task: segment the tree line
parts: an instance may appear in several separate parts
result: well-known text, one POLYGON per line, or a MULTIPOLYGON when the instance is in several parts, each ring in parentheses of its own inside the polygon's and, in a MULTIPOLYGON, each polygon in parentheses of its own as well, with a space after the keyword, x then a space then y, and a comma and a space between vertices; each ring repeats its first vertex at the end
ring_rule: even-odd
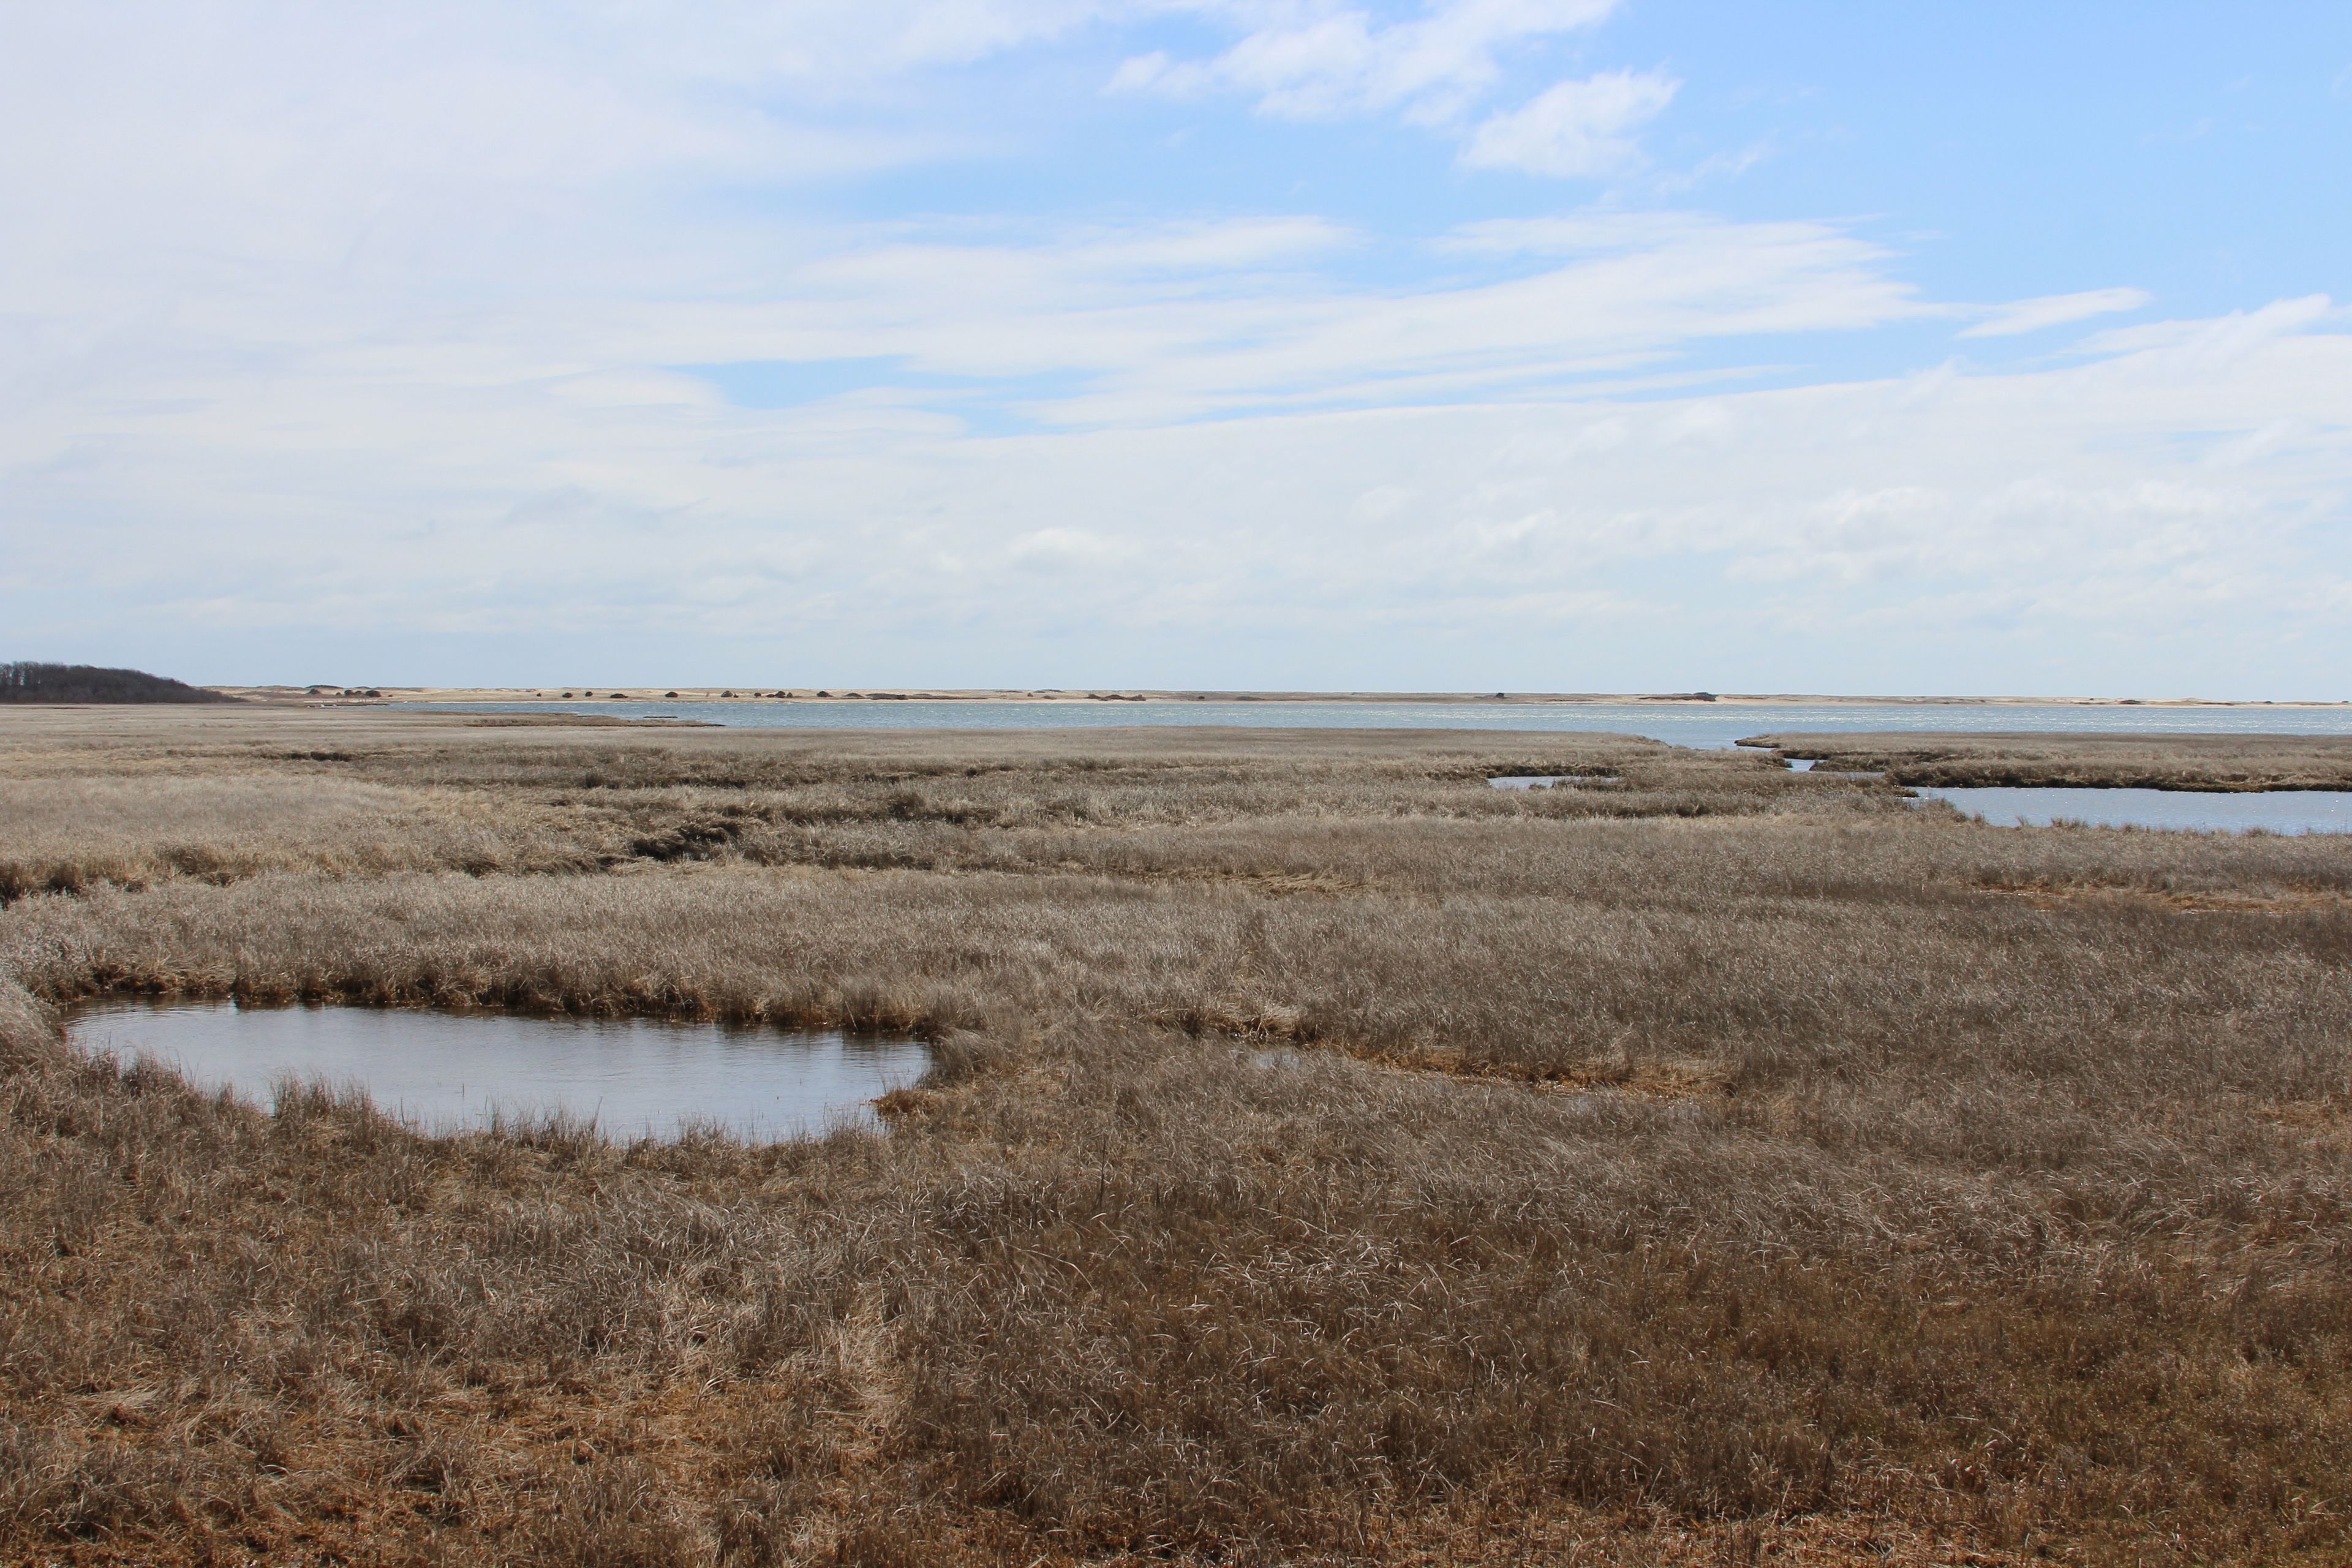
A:
POLYGON ((184 703, 226 702, 237 700, 172 679, 132 669, 26 661, 0 663, 0 703, 184 703))

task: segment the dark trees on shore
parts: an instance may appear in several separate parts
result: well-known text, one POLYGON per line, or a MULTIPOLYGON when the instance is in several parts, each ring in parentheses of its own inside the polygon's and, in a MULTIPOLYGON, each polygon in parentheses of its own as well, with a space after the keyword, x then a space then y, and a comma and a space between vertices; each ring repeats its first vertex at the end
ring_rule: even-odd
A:
POLYGON ((130 669, 26 661, 0 663, 0 703, 196 703, 234 701, 237 700, 171 679, 130 669))

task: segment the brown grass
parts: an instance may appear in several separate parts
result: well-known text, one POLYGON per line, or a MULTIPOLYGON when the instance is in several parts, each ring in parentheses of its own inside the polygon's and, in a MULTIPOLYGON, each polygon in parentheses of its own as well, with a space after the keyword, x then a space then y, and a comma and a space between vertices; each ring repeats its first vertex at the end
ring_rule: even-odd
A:
POLYGON ((1743 741, 1740 744, 1772 748, 1782 756, 1815 760, 1832 769, 1884 771, 1897 784, 1947 787, 1991 786, 2128 787, 2205 791, 2339 790, 2352 788, 2352 737, 2274 735, 2019 733, 1959 734, 1882 732, 1871 734, 1771 734, 1743 741))
POLYGON ((1903 805, 1893 790, 1600 737, 1139 733, 971 736, 490 731, 371 713, 299 737, 205 721, 104 736, 16 727, 0 781, 37 825, 0 849, 25 871, 0 923, 0 1554, 43 1562, 2341 1562, 2352 1471, 2352 847, 2329 839, 1993 830, 1903 805), (45 1007, 107 988, 907 1026, 938 1039, 940 1068, 889 1106, 892 1131, 750 1149, 710 1139, 619 1147, 565 1126, 430 1141, 331 1095, 262 1112, 61 1052, 45 1007), (1608 772, 1612 784, 1515 795, 1486 788, 1486 772, 1608 772), (170 859, 190 843, 221 854, 200 873, 170 859))

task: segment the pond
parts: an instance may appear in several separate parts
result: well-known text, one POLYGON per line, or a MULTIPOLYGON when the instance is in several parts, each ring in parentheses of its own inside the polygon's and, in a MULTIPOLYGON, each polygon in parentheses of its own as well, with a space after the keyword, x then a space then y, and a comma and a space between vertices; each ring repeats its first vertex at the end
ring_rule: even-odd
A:
POLYGON ((1916 796, 1942 800, 1994 826, 2048 826, 2059 819, 2101 826, 2131 826, 2173 830, 2229 832, 2260 829, 2280 834, 2352 833, 2352 791, 2198 792, 2126 788, 2025 787, 1914 787, 1916 796))
POLYGON ((224 1002, 106 1002, 76 1008, 68 1018, 68 1037, 80 1049, 126 1061, 142 1055, 173 1067, 194 1084, 268 1105, 288 1079, 363 1089, 381 1110, 428 1132, 444 1133, 560 1115, 593 1123, 609 1137, 676 1136, 685 1125, 710 1126, 749 1142, 817 1133, 841 1122, 873 1122, 872 1100, 918 1079, 930 1066, 929 1047, 911 1039, 633 1019, 577 1019, 337 1006, 256 1007, 224 1002))

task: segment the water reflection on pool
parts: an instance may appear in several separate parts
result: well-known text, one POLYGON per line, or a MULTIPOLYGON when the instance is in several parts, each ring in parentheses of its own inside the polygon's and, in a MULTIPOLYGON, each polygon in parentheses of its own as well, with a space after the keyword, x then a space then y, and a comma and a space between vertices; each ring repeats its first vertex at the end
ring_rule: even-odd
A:
POLYGON ((2061 820, 2102 826, 2129 826, 2192 831, 2243 831, 2255 828, 2283 834, 2352 832, 2352 791, 2279 791, 2238 793, 2053 787, 1914 787, 1918 797, 1942 800, 1994 826, 2048 826, 2061 820))
POLYGON ((354 1007, 253 1007, 226 1003, 107 1002, 77 1008, 68 1019, 68 1036, 79 1048, 127 1060, 142 1054, 177 1068, 192 1082, 267 1105, 286 1079, 365 1089, 379 1108, 430 1132, 446 1132, 558 1114, 589 1121, 612 1137, 675 1136, 684 1124, 709 1125, 751 1141, 816 1133, 843 1121, 871 1121, 873 1098, 918 1079, 929 1065, 929 1048, 916 1040, 642 1020, 587 1020, 354 1007))

